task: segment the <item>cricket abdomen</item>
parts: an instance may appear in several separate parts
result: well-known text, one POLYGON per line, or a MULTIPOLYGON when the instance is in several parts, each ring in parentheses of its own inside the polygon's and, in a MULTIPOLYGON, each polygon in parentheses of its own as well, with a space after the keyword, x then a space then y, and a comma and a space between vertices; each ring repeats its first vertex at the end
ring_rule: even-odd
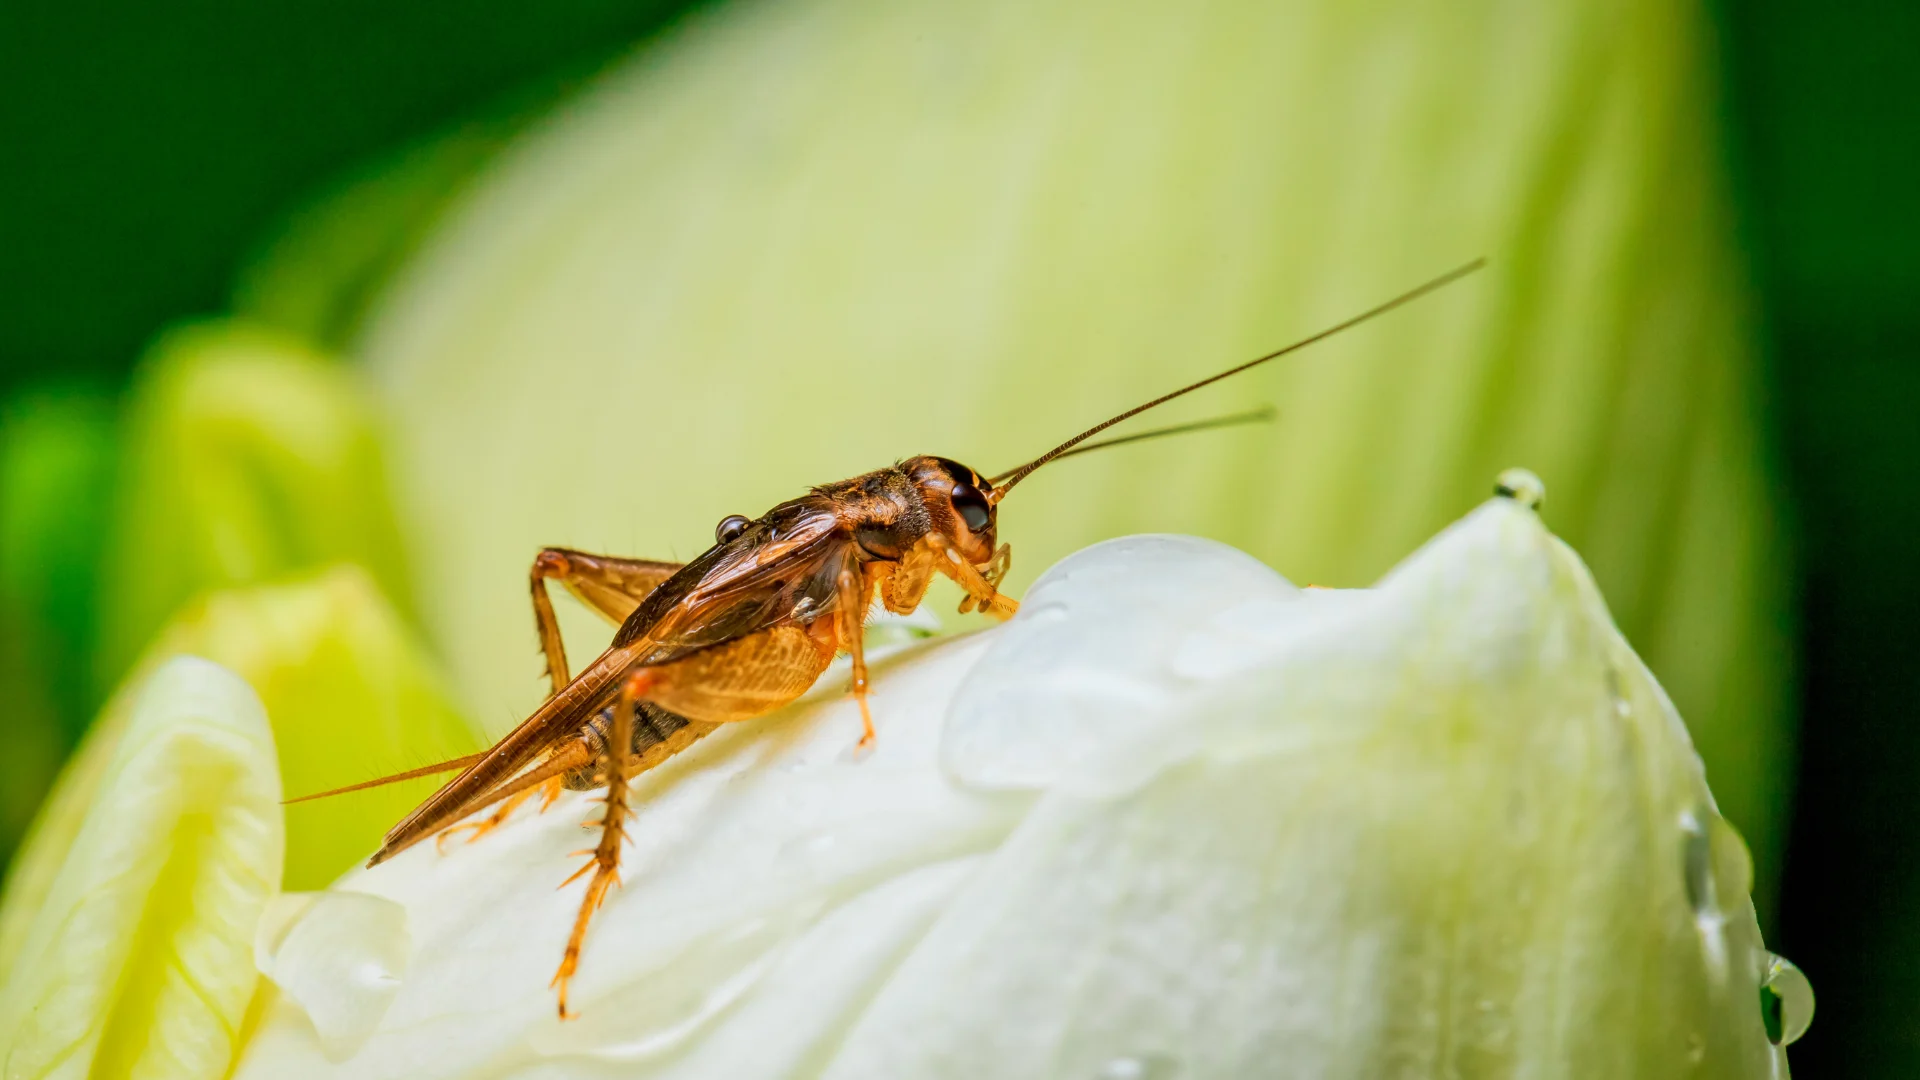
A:
MULTIPOLYGON (((650 702, 638 702, 628 755, 641 757, 643 766, 650 767, 671 754, 661 751, 672 743, 674 753, 718 726, 713 724, 697 725, 704 730, 688 732, 697 723, 650 702)), ((585 790, 601 786, 605 782, 599 778, 600 761, 605 755, 615 705, 608 705, 593 716, 581 733, 581 739, 591 754, 590 763, 563 773, 563 783, 569 790, 585 790)))

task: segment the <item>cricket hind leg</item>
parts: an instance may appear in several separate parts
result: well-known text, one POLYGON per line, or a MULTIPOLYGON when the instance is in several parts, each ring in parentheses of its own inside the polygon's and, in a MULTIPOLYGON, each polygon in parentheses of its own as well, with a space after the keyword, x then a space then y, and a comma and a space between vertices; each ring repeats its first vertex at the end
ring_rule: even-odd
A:
POLYGON ((495 810, 481 821, 463 821, 441 830, 436 837, 436 847, 443 852, 450 839, 463 832, 472 832, 465 842, 472 843, 501 825, 522 805, 536 793, 542 795, 540 811, 544 812, 558 797, 572 774, 585 770, 589 772, 596 752, 584 738, 572 741, 529 770, 500 784, 465 807, 461 816, 469 817, 493 806, 495 810))
POLYGON ((682 564, 593 554, 565 548, 550 547, 542 550, 536 557, 529 572, 529 586, 537 630, 551 688, 550 694, 557 694, 570 678, 563 640, 546 581, 556 581, 589 608, 618 626, 657 586, 678 571, 682 564))
POLYGON ((626 837, 626 820, 630 812, 628 777, 628 755, 615 749, 631 743, 640 698, 650 684, 651 676, 645 668, 633 670, 623 679, 599 761, 607 791, 603 799, 604 812, 598 823, 601 834, 590 861, 563 883, 562 888, 583 876, 591 875, 559 966, 552 983, 557 992, 558 1016, 568 1020, 567 996, 570 983, 575 974, 588 927, 610 888, 618 883, 620 853, 626 837))
MULTIPOLYGON (((644 700, 638 702, 630 736, 628 776, 638 776, 717 728, 717 724, 703 724, 644 700)), ((587 790, 602 784, 598 764, 604 756, 611 736, 615 707, 611 706, 594 717, 583 734, 583 742, 591 751, 580 764, 563 775, 562 781, 568 790, 587 790)))
MULTIPOLYGON (((562 790, 589 790, 604 783, 599 763, 605 755, 615 706, 608 706, 593 717, 580 737, 549 756, 545 761, 484 795, 468 808, 469 816, 497 804, 495 811, 484 819, 453 825, 438 835, 441 848, 458 833, 471 831, 466 843, 474 842, 503 823, 534 794, 542 795, 541 813, 551 806, 562 790)), ((648 701, 640 701, 631 734, 627 769, 629 777, 637 777, 718 727, 682 717, 648 701)))

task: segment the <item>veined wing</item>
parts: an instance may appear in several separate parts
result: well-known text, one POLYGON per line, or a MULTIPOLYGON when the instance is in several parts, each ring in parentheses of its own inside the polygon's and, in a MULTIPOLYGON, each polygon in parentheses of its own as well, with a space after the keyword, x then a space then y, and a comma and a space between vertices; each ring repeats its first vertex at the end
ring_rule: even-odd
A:
POLYGON ((836 580, 851 543, 829 501, 812 495, 776 507, 733 540, 708 550, 651 593, 622 626, 614 640, 615 647, 646 637, 655 643, 645 662, 658 664, 784 623, 806 623, 834 609, 836 580))

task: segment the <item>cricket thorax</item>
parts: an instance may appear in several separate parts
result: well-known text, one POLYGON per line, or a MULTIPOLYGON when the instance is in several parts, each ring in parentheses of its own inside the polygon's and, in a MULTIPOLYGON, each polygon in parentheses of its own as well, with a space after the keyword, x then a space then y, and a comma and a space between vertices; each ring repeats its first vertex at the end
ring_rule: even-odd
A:
POLYGON ((897 560, 915 545, 933 526, 927 505, 912 480, 897 467, 869 473, 820 491, 830 498, 843 525, 852 535, 867 560, 897 560))

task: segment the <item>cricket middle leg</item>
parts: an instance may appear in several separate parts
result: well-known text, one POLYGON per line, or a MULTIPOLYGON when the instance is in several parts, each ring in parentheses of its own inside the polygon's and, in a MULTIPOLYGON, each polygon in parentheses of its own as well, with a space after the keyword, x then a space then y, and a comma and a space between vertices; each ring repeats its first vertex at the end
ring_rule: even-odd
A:
POLYGON ((858 744, 860 749, 870 749, 876 738, 868 700, 869 674, 864 654, 864 621, 870 590, 864 582, 861 567, 850 557, 837 575, 836 617, 838 621, 837 634, 840 644, 851 656, 851 692, 858 702, 863 723, 863 733, 858 744))

